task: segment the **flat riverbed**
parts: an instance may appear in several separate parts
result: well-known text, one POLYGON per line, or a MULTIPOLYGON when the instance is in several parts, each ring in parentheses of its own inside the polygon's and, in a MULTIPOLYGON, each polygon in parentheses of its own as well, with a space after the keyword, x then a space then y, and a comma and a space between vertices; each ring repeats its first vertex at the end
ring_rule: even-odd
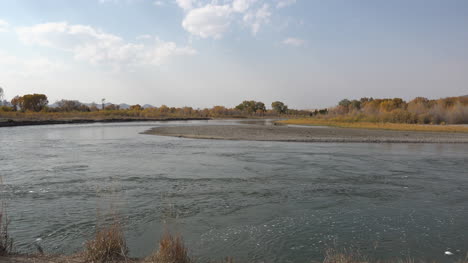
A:
POLYGON ((81 250, 85 241, 93 237, 96 224, 112 221, 111 210, 121 218, 132 257, 145 257, 152 252, 165 229, 169 228, 183 236, 193 256, 201 262, 232 256, 236 262, 302 262, 321 261, 325 250, 333 247, 359 250, 362 254, 385 259, 412 257, 429 261, 450 262, 466 256, 468 240, 468 145, 451 143, 308 143, 234 140, 203 140, 141 134, 151 128, 170 127, 241 126, 237 121, 182 121, 176 122, 109 123, 13 127, 0 129, 0 173, 3 183, 0 187, 0 198, 6 202, 11 223, 9 229, 19 253, 36 252, 36 242, 49 254, 70 254, 81 250), (448 250, 456 254, 450 257, 443 254, 448 250))
POLYGON ((351 142, 374 143, 468 143, 468 133, 417 132, 411 131, 400 131, 361 129, 307 126, 301 127, 296 126, 256 125, 247 124, 249 125, 211 125, 172 127, 168 126, 160 127, 156 127, 144 133, 148 134, 188 138, 201 139, 243 140, 254 141, 273 141, 296 142, 351 142))

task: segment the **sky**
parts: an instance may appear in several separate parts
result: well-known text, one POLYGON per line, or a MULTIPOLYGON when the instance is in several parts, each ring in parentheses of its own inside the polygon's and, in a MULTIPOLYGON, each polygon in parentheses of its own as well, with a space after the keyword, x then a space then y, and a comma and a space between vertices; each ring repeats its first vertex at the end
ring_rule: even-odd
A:
POLYGON ((290 108, 309 109, 332 106, 343 98, 356 99, 363 97, 400 97, 408 100, 418 96, 435 98, 468 94, 468 1, 462 0, 186 0, 0 0, 0 85, 4 90, 6 99, 30 93, 45 93, 51 103, 61 99, 71 99, 86 102, 98 102, 103 98, 112 103, 145 104, 201 108, 222 105, 232 107, 244 100, 260 100, 268 105, 277 100, 285 102, 290 108))

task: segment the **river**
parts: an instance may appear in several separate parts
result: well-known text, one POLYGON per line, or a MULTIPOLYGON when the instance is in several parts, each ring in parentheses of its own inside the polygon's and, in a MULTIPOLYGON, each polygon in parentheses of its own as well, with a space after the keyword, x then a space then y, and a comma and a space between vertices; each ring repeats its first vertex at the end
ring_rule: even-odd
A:
POLYGON ((198 140, 139 134, 153 127, 164 125, 202 125, 236 123, 227 121, 190 121, 186 122, 158 122, 36 126, 0 128, 0 174, 3 181, 0 192, 11 220, 10 231, 19 252, 35 252, 35 241, 48 253, 73 253, 82 249, 84 241, 92 237, 97 223, 108 221, 116 214, 123 222, 131 256, 142 257, 151 253, 162 233, 168 229, 183 236, 193 255, 201 261, 231 256, 240 262, 308 262, 321 259, 326 248, 344 248, 379 258, 411 257, 449 262, 466 255, 468 240, 468 146, 464 144, 422 144, 304 143, 198 140), (456 254, 450 257, 443 254, 448 250, 456 254))

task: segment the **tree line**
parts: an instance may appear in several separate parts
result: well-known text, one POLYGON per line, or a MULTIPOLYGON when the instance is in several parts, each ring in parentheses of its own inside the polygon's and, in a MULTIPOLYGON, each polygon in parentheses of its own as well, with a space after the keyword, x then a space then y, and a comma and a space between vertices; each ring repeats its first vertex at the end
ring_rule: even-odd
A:
POLYGON ((267 116, 294 115, 309 116, 312 114, 308 111, 289 109, 285 103, 278 101, 271 103, 271 109, 267 109, 266 104, 260 101, 246 100, 233 108, 228 108, 224 106, 215 106, 211 108, 199 109, 195 109, 191 107, 169 107, 165 105, 158 107, 151 107, 145 108, 138 104, 132 105, 127 109, 120 109, 120 106, 115 104, 102 104, 102 106, 92 103, 87 105, 75 100, 61 100, 54 103, 54 107, 50 106, 46 94, 27 94, 22 96, 16 96, 9 102, 0 107, 0 112, 35 113, 55 113, 59 114, 84 113, 90 113, 98 115, 121 115, 125 117, 140 117, 145 118, 158 116, 210 117, 234 117, 255 116, 262 117, 267 116))
POLYGON ((468 124, 468 96, 461 96, 459 97, 450 97, 432 100, 424 97, 419 97, 407 102, 400 98, 395 98, 377 99, 365 97, 357 100, 342 99, 337 106, 330 108, 325 114, 326 118, 333 118, 343 120, 358 121, 384 122, 418 124, 468 124))

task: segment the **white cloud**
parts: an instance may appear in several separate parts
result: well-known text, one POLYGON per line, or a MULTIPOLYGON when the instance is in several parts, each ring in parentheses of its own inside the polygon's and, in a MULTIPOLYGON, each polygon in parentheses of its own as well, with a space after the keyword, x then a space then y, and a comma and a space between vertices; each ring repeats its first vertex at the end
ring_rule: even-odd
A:
POLYGON ((153 4, 157 6, 163 6, 166 4, 162 1, 154 1, 153 4))
POLYGON ((0 32, 7 32, 9 27, 9 26, 8 22, 5 21, 0 19, 0 32))
POLYGON ((212 5, 210 4, 203 7, 190 10, 184 19, 182 23, 183 28, 192 34, 205 38, 211 37, 215 39, 221 38, 223 34, 228 30, 231 20, 232 8, 228 5, 212 5))
POLYGON ((252 34, 256 35, 260 29, 260 28, 263 24, 267 24, 271 15, 271 13, 269 10, 269 5, 267 4, 263 4, 263 6, 259 9, 245 14, 243 19, 245 24, 246 24, 251 28, 252 34))
POLYGON ((305 43, 305 41, 301 39, 297 38, 293 38, 291 37, 289 38, 285 38, 287 39, 283 40, 283 44, 292 46, 297 47, 303 46, 305 43))
POLYGON ((232 3, 232 7, 234 11, 243 13, 244 12, 248 9, 249 9, 250 6, 256 2, 258 1, 256 0, 234 0, 232 3))
POLYGON ((19 77, 23 77, 42 76, 48 73, 53 72, 61 71, 66 68, 64 64, 58 62, 52 61, 48 59, 43 57, 39 57, 27 59, 18 57, 11 55, 4 51, 0 50, 0 71, 6 76, 19 77))
POLYGON ((57 23, 50 23, 40 24, 29 27, 23 27, 17 28, 17 32, 21 41, 28 45, 35 45, 53 48, 72 53, 75 59, 81 61, 85 61, 92 64, 106 64, 121 67, 125 66, 148 65, 160 65, 166 58, 177 55, 192 55, 197 52, 191 47, 180 47, 172 42, 165 42, 157 39, 149 45, 147 42, 141 43, 132 43, 124 41, 121 37, 103 32, 90 26, 82 25, 71 25, 66 22, 59 22, 57 23))
POLYGON ((235 21, 239 21, 250 28, 253 35, 257 34, 262 26, 269 23, 272 14, 269 4, 263 3, 273 0, 206 0, 206 2, 190 0, 176 0, 177 4, 183 9, 187 11, 186 15, 182 23, 184 29, 193 35, 199 36, 203 38, 209 38, 220 39, 235 21), (208 4, 204 5, 207 1, 208 4))
POLYGON ((276 7, 279 9, 282 8, 292 5, 296 3, 296 0, 278 0, 276 7))
POLYGON ((187 11, 188 10, 192 9, 194 6, 196 2, 195 0, 175 0, 178 6, 183 9, 187 11))

